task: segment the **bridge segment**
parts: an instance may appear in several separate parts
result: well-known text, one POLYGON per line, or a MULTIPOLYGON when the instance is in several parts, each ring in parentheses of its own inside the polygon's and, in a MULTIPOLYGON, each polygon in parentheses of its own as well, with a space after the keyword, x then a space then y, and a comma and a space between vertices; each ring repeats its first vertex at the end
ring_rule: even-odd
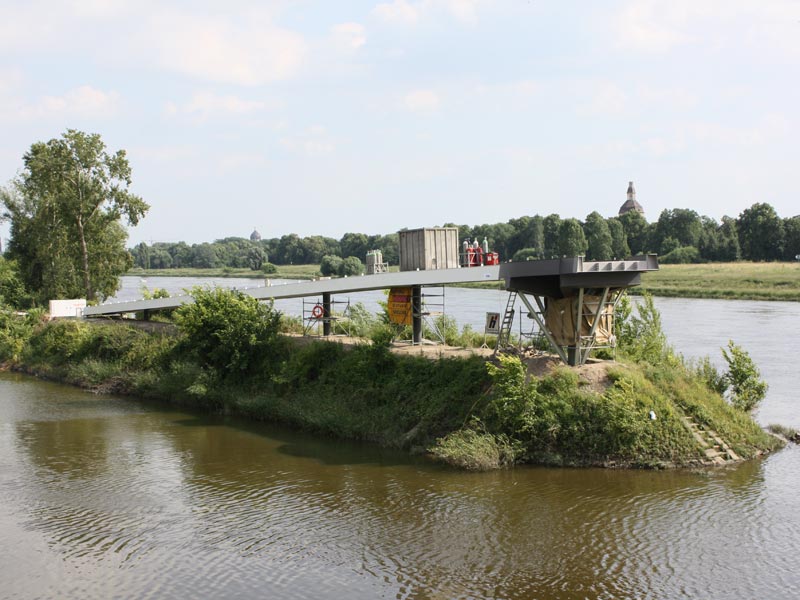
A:
MULTIPOLYGON (((421 343, 422 320, 420 300, 422 287, 454 285, 465 283, 502 281, 506 290, 518 296, 560 357, 569 364, 582 364, 596 343, 598 329, 606 315, 611 314, 622 290, 641 284, 641 273, 658 269, 656 255, 647 255, 616 261, 587 261, 580 257, 505 263, 498 265, 463 268, 416 270, 282 284, 239 290, 259 300, 273 300, 317 296, 323 297, 324 316, 330 316, 331 297, 335 294, 349 293, 403 287, 412 287, 413 342, 421 343), (563 319, 564 312, 574 313, 574 318, 563 319)), ((85 307, 83 317, 115 316, 136 312, 148 312, 178 307, 195 301, 190 294, 165 298, 117 302, 85 307)), ((510 302, 504 320, 510 323, 513 316, 513 302, 510 302)), ((325 336, 330 334, 329 320, 323 318, 325 336)))

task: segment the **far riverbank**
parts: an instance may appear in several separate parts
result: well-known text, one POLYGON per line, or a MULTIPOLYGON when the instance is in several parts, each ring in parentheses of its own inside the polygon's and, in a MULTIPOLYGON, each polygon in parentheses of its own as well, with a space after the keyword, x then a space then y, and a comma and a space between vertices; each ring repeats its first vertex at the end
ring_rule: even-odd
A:
MULTIPOLYGON (((660 271, 645 273, 642 278, 641 291, 649 291, 653 296, 713 299, 800 301, 800 263, 765 263, 738 262, 734 263, 714 263, 679 265, 660 265, 660 271)), ((142 278, 153 277, 217 277, 263 279, 312 279, 319 276, 319 265, 283 265, 277 267, 277 272, 269 275, 248 269, 194 269, 190 268, 153 270, 133 269, 126 274, 142 278)), ((464 284, 463 288, 500 289, 500 283, 486 283, 464 284)))

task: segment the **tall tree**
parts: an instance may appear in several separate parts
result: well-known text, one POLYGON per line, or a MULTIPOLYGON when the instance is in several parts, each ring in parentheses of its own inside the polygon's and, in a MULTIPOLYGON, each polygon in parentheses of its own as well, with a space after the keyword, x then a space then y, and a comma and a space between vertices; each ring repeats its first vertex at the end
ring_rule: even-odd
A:
POLYGON ((784 219, 784 232, 785 236, 784 259, 789 261, 800 260, 800 216, 793 217, 784 219))
POLYGON ((642 254, 650 250, 648 236, 649 238, 649 226, 643 215, 637 211, 630 211, 617 217, 623 226, 628 244, 633 254, 642 254))
POLYGON ((562 220, 559 228, 558 251, 558 256, 562 257, 566 256, 569 257, 582 255, 586 254, 588 246, 584 232, 580 222, 576 219, 572 218, 562 220))
POLYGON ((772 206, 766 203, 756 203, 741 213, 737 221, 739 240, 743 258, 755 261, 765 261, 780 260, 783 254, 784 236, 783 222, 772 206))
POLYGON ((589 260, 608 260, 612 258, 612 238, 610 230, 606 221, 596 210, 587 216, 584 226, 584 232, 587 243, 587 253, 586 255, 589 260))
POLYGON ((544 259, 550 259, 559 256, 559 252, 558 248, 559 242, 559 235, 561 223, 560 215, 553 213, 544 218, 543 223, 544 247, 544 259))
POLYGON ((624 229, 620 220, 616 217, 611 218, 607 219, 607 223, 612 241, 612 257, 616 260, 622 260, 632 255, 628 244, 624 229))
MULTIPOLYGON (((653 245, 661 254, 665 254, 675 248, 664 247, 665 241, 670 238, 677 241, 678 247, 690 246, 697 247, 699 242, 703 227, 700 217, 693 209, 665 209, 661 214, 655 226, 653 245)), ((674 246, 674 242, 669 245, 674 246)))
POLYGON ((124 216, 130 225, 136 225, 150 207, 143 200, 130 192, 131 171, 124 149, 110 154, 100 136, 70 129, 59 138, 33 144, 23 158, 24 168, 21 174, 3 194, 6 217, 10 219, 12 238, 9 251, 19 264, 27 285, 42 301, 52 297, 85 295, 88 300, 112 294, 118 287, 118 276, 130 266, 132 260, 125 248, 126 234, 119 223, 124 216))

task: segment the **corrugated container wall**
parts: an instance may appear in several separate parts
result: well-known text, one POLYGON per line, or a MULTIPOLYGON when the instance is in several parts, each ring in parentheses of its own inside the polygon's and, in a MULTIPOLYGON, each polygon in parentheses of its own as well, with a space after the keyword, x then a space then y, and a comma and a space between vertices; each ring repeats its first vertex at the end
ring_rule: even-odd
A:
POLYGON ((458 268, 459 262, 458 227, 446 227, 444 228, 427 228, 404 231, 399 231, 399 249, 400 271, 427 270, 458 268))

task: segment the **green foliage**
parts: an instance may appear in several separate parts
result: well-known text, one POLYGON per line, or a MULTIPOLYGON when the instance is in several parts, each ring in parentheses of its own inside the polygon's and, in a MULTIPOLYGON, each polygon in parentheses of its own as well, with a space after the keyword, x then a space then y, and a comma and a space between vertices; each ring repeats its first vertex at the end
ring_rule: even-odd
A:
POLYGON ((322 258, 320 265, 320 271, 323 276, 329 276, 338 275, 341 269, 343 261, 341 257, 334 255, 327 255, 322 258))
POLYGON ((15 261, 8 260, 0 256, 0 308, 5 306, 19 309, 28 307, 31 303, 31 299, 30 294, 26 291, 23 283, 20 278, 19 271, 15 261))
POLYGON ((507 436, 479 431, 480 423, 477 419, 472 422, 468 428, 460 429, 438 439, 431 449, 431 454, 441 461, 463 469, 475 471, 486 471, 512 465, 515 462, 517 451, 507 436))
POLYGON ((660 312, 655 308, 653 298, 649 293, 644 293, 640 302, 636 305, 637 315, 632 314, 632 310, 626 316, 624 312, 630 309, 624 303, 618 310, 615 320, 618 333, 617 338, 618 348, 636 362, 648 362, 655 365, 663 363, 675 363, 676 359, 673 350, 668 344, 662 328, 660 312))
POLYGON ((364 273, 364 267, 360 259, 354 256, 349 256, 342 261, 339 270, 339 275, 344 276, 356 276, 364 273))
POLYGON ((644 431, 646 412, 639 402, 631 384, 622 378, 603 395, 581 391, 576 373, 568 368, 560 368, 539 380, 526 380, 527 372, 517 357, 501 357, 498 365, 487 364, 487 368, 493 384, 490 402, 485 411, 485 419, 489 433, 505 433, 513 446, 519 449, 526 457, 552 461, 558 456, 569 456, 573 459, 592 460, 598 457, 622 455, 630 451, 644 431))
POLYGON ((195 288, 192 294, 195 301, 179 308, 175 315, 176 323, 185 336, 184 345, 187 353, 195 357, 201 366, 223 379, 238 379, 263 371, 269 372, 274 366, 270 363, 281 355, 284 345, 278 335, 280 323, 280 313, 273 310, 271 304, 265 304, 237 290, 195 288))
POLYGON ((152 299, 169 298, 170 296, 169 292, 165 289, 161 288, 155 288, 152 290, 143 285, 140 291, 143 299, 147 300, 152 299))
POLYGON ((274 274, 278 272, 277 266, 269 262, 265 262, 262 266, 261 269, 262 273, 269 275, 270 274, 274 274))
POLYGON ((768 387, 767 383, 761 379, 759 370, 747 352, 729 340, 727 349, 722 349, 723 356, 729 366, 724 378, 729 387, 730 399, 733 406, 739 410, 748 413, 754 410, 765 397, 768 387))
POLYGON ((23 158, 24 168, 20 176, 0 197, 11 222, 11 240, 8 251, 10 256, 18 261, 21 275, 26 287, 35 292, 37 301, 44 302, 53 298, 85 297, 90 301, 112 295, 119 287, 118 277, 132 265, 132 258, 125 248, 127 234, 119 223, 124 216, 130 225, 136 225, 150 207, 143 200, 130 192, 131 172, 124 150, 109 155, 99 135, 68 130, 60 138, 34 143, 23 158))
POLYGON ((586 255, 588 244, 582 226, 578 220, 569 218, 562 220, 559 227, 557 249, 557 256, 562 257, 569 257, 586 255))
POLYGON ((584 225, 584 231, 587 242, 586 258, 589 260, 608 260, 612 258, 612 235, 608 223, 596 210, 587 216, 584 225))
POLYGON ((36 330, 31 337, 25 350, 24 355, 25 362, 30 364, 47 363, 58 366, 62 365, 72 360, 78 360, 84 356, 83 348, 89 337, 89 326, 81 321, 73 320, 56 320, 36 330))
POLYGON ((21 360, 25 348, 36 327, 42 322, 43 314, 42 310, 32 310, 22 316, 0 306, 0 361, 9 361, 16 363, 21 360))
POLYGON ((711 362, 710 358, 707 356, 701 359, 693 366, 692 370, 698 379, 706 384, 709 389, 720 395, 724 394, 728 387, 728 383, 724 373, 720 373, 717 369, 711 362))
POLYGON ((535 248, 523 248, 523 249, 516 251, 512 258, 512 261, 517 262, 532 260, 538 260, 541 256, 541 251, 535 248))
POLYGON ((334 322, 334 333, 346 333, 354 337, 359 337, 368 338, 373 327, 377 325, 377 319, 375 315, 368 311, 362 303, 358 302, 350 305, 342 318, 334 322))
POLYGON ((741 213, 737 220, 737 227, 742 255, 746 260, 761 261, 779 260, 783 257, 784 245, 784 225, 773 207, 766 203, 756 203, 741 213))
POLYGON ((666 255, 659 257, 659 262, 666 264, 682 264, 697 263, 701 262, 700 253, 697 248, 690 246, 682 246, 674 249, 667 253, 666 255))
POLYGON ((611 237, 612 257, 616 260, 623 260, 631 255, 631 251, 627 239, 624 228, 619 218, 614 217, 607 220, 609 230, 611 237))

